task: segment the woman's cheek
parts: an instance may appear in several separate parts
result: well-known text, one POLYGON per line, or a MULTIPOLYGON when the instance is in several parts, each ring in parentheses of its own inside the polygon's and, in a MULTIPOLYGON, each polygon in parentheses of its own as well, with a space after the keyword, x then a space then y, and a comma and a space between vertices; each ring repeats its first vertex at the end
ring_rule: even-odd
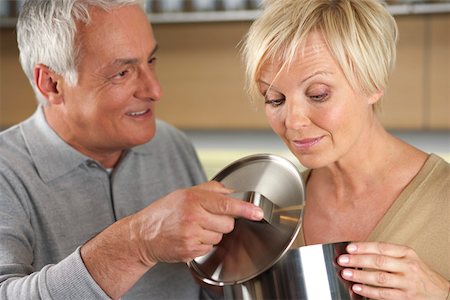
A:
POLYGON ((275 112, 272 107, 267 108, 267 105, 265 110, 266 118, 270 126, 274 129, 280 127, 280 119, 275 112))

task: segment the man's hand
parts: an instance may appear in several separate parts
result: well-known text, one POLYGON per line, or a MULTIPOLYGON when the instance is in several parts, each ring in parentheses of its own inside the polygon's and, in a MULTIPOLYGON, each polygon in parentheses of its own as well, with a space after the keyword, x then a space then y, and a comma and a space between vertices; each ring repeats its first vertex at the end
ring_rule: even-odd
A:
POLYGON ((187 262, 210 251, 212 247, 220 242, 223 235, 232 231, 234 227, 235 217, 241 217, 253 220, 262 220, 262 209, 247 202, 226 196, 231 190, 224 188, 219 182, 209 182, 192 188, 176 191, 153 203, 143 210, 133 216, 130 222, 130 235, 133 243, 139 245, 140 258, 144 264, 150 265, 156 262, 187 262))
POLYGON ((209 182, 190 188, 178 190, 154 202, 149 206, 138 212, 114 223, 81 247, 81 256, 90 274, 102 289, 113 299, 120 298, 152 267, 158 262, 187 262, 210 251, 212 247, 221 241, 223 235, 232 231, 234 227, 234 218, 241 217, 258 221, 264 217, 262 209, 250 203, 225 195, 233 192, 217 182, 209 182))

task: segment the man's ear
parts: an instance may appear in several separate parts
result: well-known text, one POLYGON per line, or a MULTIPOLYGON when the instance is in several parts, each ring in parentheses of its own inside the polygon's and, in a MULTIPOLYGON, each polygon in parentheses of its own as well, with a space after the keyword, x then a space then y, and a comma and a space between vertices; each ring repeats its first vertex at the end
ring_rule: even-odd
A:
POLYGON ((62 77, 56 73, 46 66, 38 63, 34 69, 34 78, 36 86, 44 97, 47 99, 50 104, 59 104, 63 102, 62 83, 62 77))

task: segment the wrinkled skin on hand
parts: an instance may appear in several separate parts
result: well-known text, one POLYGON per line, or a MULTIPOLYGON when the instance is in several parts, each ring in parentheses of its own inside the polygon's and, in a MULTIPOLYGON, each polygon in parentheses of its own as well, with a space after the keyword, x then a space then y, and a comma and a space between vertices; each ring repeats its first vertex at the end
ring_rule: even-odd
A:
POLYGON ((447 280, 440 275, 429 268, 418 256, 414 250, 408 247, 392 244, 373 242, 367 242, 363 243, 353 243, 347 246, 348 254, 341 255, 338 259, 338 263, 344 267, 362 268, 364 270, 344 269, 342 273, 343 278, 356 283, 351 287, 355 293, 373 299, 428 299, 445 300, 449 292, 450 284, 447 280))
POLYGON ((226 196, 231 191, 218 182, 209 182, 187 189, 178 190, 156 201, 144 209, 132 216, 129 227, 131 240, 137 244, 141 262, 148 266, 158 262, 187 262, 210 251, 212 247, 220 242, 223 235, 232 231, 234 227, 235 217, 242 217, 254 220, 262 220, 262 210, 252 204, 226 196))

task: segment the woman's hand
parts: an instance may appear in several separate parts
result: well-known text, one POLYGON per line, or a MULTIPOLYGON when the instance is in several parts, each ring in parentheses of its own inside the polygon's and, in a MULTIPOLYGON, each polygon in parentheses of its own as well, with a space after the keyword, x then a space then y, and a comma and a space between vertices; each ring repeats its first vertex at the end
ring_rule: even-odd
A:
POLYGON ((429 268, 418 256, 414 250, 408 247, 398 245, 376 242, 364 242, 359 243, 352 243, 347 246, 348 254, 341 255, 338 259, 338 264, 345 268, 342 272, 343 278, 356 283, 351 288, 357 294, 373 299, 427 299, 446 300, 448 295, 450 287, 450 283, 440 275, 429 268), (348 267, 362 269, 364 270, 356 270, 348 267))

